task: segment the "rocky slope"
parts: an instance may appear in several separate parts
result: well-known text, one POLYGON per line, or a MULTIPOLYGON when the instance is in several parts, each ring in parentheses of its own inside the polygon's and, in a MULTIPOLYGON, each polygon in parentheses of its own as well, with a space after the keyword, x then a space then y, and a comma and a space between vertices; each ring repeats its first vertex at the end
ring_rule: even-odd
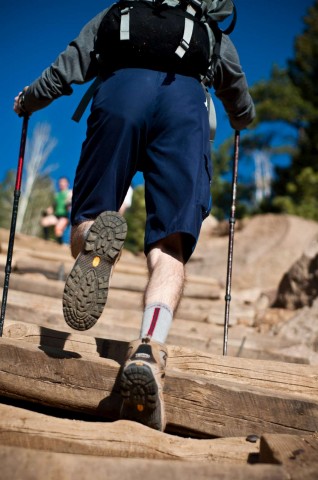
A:
MULTIPOLYGON (((290 353, 304 355, 313 363, 318 363, 318 299, 318 223, 294 216, 269 214, 258 216, 238 222, 235 229, 234 244, 232 288, 232 298, 234 302, 251 306, 254 313, 249 319, 238 319, 238 323, 252 326, 259 332, 266 332, 278 339, 287 338, 294 341, 297 346, 285 350, 290 353)), ((211 218, 205 224, 196 251, 188 267, 189 272, 214 278, 221 286, 225 286, 227 263, 228 228, 226 224, 217 222, 211 218)))

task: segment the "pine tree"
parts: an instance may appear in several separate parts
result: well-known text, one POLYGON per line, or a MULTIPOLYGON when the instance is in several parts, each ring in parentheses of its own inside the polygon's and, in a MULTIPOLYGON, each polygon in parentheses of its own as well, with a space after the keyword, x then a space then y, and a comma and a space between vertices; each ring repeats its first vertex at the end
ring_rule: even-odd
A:
POLYGON ((273 184, 273 196, 271 202, 267 202, 262 205, 263 210, 269 210, 299 215, 312 219, 318 220, 317 185, 318 157, 318 85, 317 81, 318 69, 318 0, 315 0, 304 19, 304 32, 296 37, 294 52, 294 58, 289 61, 286 70, 281 70, 274 66, 270 80, 261 82, 252 87, 251 92, 256 105, 257 115, 256 125, 264 123, 273 124, 273 130, 278 130, 277 126, 281 121, 294 129, 294 149, 287 142, 285 146, 287 152, 291 153, 291 164, 286 168, 276 168, 276 179, 273 184))

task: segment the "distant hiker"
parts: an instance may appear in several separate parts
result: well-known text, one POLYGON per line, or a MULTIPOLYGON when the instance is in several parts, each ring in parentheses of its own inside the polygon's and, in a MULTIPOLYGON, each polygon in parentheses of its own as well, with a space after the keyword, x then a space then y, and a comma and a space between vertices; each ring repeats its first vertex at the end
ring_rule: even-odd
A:
POLYGON ((196 245, 202 222, 209 214, 211 206, 210 187, 211 182, 210 137, 207 85, 213 85, 217 97, 222 101, 232 127, 237 130, 245 129, 254 117, 254 107, 236 50, 229 38, 217 29, 216 22, 228 16, 233 10, 232 0, 206 0, 207 6, 199 0, 169 0, 153 2, 123 0, 102 12, 85 25, 79 35, 41 76, 15 98, 14 111, 31 113, 46 106, 59 97, 72 94, 72 84, 81 84, 98 77, 99 82, 94 93, 87 131, 75 177, 71 218, 71 250, 76 262, 66 282, 63 300, 64 317, 73 329, 86 330, 94 325, 102 312, 106 302, 111 271, 123 246, 127 228, 125 221, 118 212, 136 171, 143 171, 147 217, 145 229, 145 251, 149 273, 149 281, 144 293, 144 310, 139 338, 129 345, 120 383, 122 399, 121 416, 164 431, 166 423, 163 396, 163 384, 167 358, 166 339, 184 287, 185 267, 196 245))
POLYGON ((60 244, 63 244, 63 235, 70 222, 70 211, 72 199, 72 191, 69 187, 69 180, 65 177, 61 177, 58 181, 58 190, 54 197, 54 204, 46 209, 43 213, 41 221, 41 225, 43 229, 43 235, 46 240, 49 240, 50 228, 54 226, 54 233, 56 241, 60 244))

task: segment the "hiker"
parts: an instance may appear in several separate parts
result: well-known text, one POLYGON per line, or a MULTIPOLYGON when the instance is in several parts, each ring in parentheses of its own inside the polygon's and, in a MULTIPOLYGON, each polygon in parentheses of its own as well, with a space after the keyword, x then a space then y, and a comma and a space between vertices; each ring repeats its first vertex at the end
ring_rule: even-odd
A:
POLYGON ((50 227, 54 227, 54 233, 57 243, 63 244, 63 235, 70 222, 70 212, 72 197, 72 191, 69 187, 69 180, 65 177, 60 177, 58 181, 58 192, 55 193, 53 206, 48 207, 43 213, 41 221, 41 225, 43 229, 43 233, 44 239, 48 240, 49 238, 50 227))
MULTIPOLYGON (((207 78, 227 112, 231 126, 237 130, 245 129, 255 116, 254 107, 236 49, 227 35, 214 33, 190 13, 198 2, 185 2, 180 6, 178 1, 161 2, 123 1, 103 11, 85 25, 79 35, 35 81, 14 99, 15 113, 31 113, 48 105, 60 96, 72 94, 72 84, 81 84, 98 77, 87 125, 87 131, 75 177, 71 218, 71 251, 76 261, 65 285, 63 307, 65 321, 74 329, 85 330, 93 326, 101 314, 106 303, 111 272, 123 246, 127 229, 125 219, 118 213, 136 171, 143 171, 147 217, 145 228, 145 252, 149 274, 149 280, 144 293, 144 307, 139 338, 130 343, 120 379, 120 388, 122 399, 121 418, 133 420, 163 431, 166 423, 163 395, 163 386, 167 357, 166 339, 182 295, 185 279, 185 267, 195 248, 203 220, 209 215, 211 204, 210 188, 211 174, 210 130, 206 90, 201 82, 207 78), (218 53, 212 57, 210 45, 218 35, 221 39, 218 53), (175 42, 175 25, 181 33, 175 42), (211 76, 208 70, 213 61, 214 68, 211 76), (186 5, 187 19, 183 15, 186 5)), ((213 1, 216 10, 228 7, 225 16, 232 12, 231 0, 213 1)))

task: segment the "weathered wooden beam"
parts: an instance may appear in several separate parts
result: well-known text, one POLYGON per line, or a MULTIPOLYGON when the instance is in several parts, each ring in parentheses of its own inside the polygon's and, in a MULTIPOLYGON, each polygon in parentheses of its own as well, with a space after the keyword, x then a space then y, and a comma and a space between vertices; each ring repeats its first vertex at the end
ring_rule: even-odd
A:
MULTIPOLYGON (((278 339, 265 334, 261 335, 256 333, 253 329, 234 325, 230 328, 229 335, 228 351, 229 355, 249 358, 270 359, 280 361, 300 363, 308 363, 308 359, 282 353, 279 350, 294 345, 291 340, 278 339)), ((25 321, 59 329, 67 328, 62 312, 62 304, 61 300, 34 294, 9 290, 6 318, 18 321, 25 321)), ((195 316, 186 320, 181 318, 178 313, 169 332, 168 342, 192 348, 217 354, 222 354, 223 334, 223 327, 210 323, 195 320, 195 316)), ((99 321, 89 333, 95 336, 129 341, 139 335, 142 312, 141 311, 141 302, 131 301, 131 308, 113 308, 113 292, 111 290, 108 303, 99 321)), ((125 292, 125 302, 129 301, 129 292, 125 292)), ((222 312, 218 314, 223 316, 223 304, 222 312)))
MULTIPOLYGON (((11 288, 9 289, 7 308, 9 313, 11 309, 14 314, 25 311, 27 313, 23 316, 28 318, 28 314, 35 317, 37 316, 46 320, 50 321, 53 315, 57 321, 63 321, 62 310, 62 295, 57 298, 40 294, 36 294, 29 292, 18 291, 11 288)), ((136 292, 127 292, 112 290, 109 293, 107 305, 103 315, 107 315, 107 311, 110 309, 118 308, 120 315, 124 315, 126 309, 133 309, 138 311, 138 306, 141 313, 142 295, 136 292), (120 296, 121 298, 121 308, 120 305, 120 296)))
MULTIPOLYGON (((14 260, 14 266, 15 276, 14 283, 18 290, 29 291, 29 287, 23 280, 23 275, 28 275, 30 283, 35 285, 35 289, 39 290, 40 286, 37 286, 36 274, 41 274, 49 280, 64 280, 69 273, 73 265, 74 261, 70 258, 55 258, 49 259, 35 257, 31 252, 26 252, 27 256, 22 257, 20 252, 15 255, 14 260), (31 277, 32 273, 35 277, 33 281, 31 277)), ((114 272, 111 283, 111 288, 130 291, 143 292, 147 283, 147 275, 146 271, 142 270, 143 274, 135 267, 128 264, 122 264, 118 263, 114 272)), ((214 281, 209 281, 203 277, 201 282, 199 277, 189 276, 187 279, 184 290, 184 296, 197 299, 209 299, 214 300, 220 298, 221 294, 220 286, 214 281)), ((5 273, 0 271, 0 282, 5 273)), ((2 262, 3 266, 6 264, 2 262)))
MULTIPOLYGON (((37 295, 41 295, 58 299, 58 298, 62 298, 65 282, 46 278, 43 274, 39 273, 25 274, 20 274, 12 272, 10 276, 10 290, 14 290, 18 292, 29 293, 37 295)), ((0 285, 3 286, 4 276, 4 272, 0 270, 0 285)))
MULTIPOLYGON (((15 290, 10 288, 8 299, 7 309, 8 313, 7 317, 19 321, 29 318, 35 323, 42 322, 40 323, 50 322, 54 313, 54 323, 59 326, 63 326, 65 323, 62 313, 62 292, 60 298, 53 298, 32 292, 27 293, 15 290)), ((221 320, 224 316, 223 306, 218 303, 208 310, 210 316, 213 317, 214 322, 210 321, 206 322, 207 313, 195 309, 188 310, 185 317, 183 309, 178 311, 172 327, 182 333, 191 332, 191 335, 194 339, 199 334, 203 349, 205 344, 209 345, 219 333, 222 337, 223 327, 221 320)), ((107 305, 96 327, 102 328, 102 324, 106 328, 116 317, 116 326, 125 319, 125 326, 133 326, 135 321, 139 329, 142 316, 142 296, 133 292, 110 290, 107 305)), ((251 328, 244 328, 234 325, 234 331, 241 332, 238 336, 234 337, 239 347, 243 338, 247 333, 252 334, 255 340, 253 343, 256 350, 263 349, 259 344, 261 342, 264 346, 274 348, 287 347, 293 344, 290 340, 286 341, 281 339, 278 341, 268 335, 255 335, 255 331, 251 328)), ((244 349, 251 348, 250 344, 252 335, 249 335, 250 339, 248 339, 244 345, 244 349)))
MULTIPOLYGON (((16 234, 15 241, 15 247, 14 251, 17 257, 21 259, 26 256, 43 261, 50 262, 60 261, 71 265, 74 261, 68 245, 61 246, 53 242, 47 242, 35 237, 26 236, 21 240, 20 234, 16 234)), ((133 254, 124 248, 122 252, 120 261, 116 266, 116 271, 126 273, 134 274, 147 277, 147 269, 144 255, 133 254)), ((197 283, 201 285, 206 285, 219 287, 220 283, 218 280, 210 276, 205 277, 190 273, 187 277, 187 281, 191 283, 197 283)), ((8 242, 2 241, 0 236, 0 255, 6 255, 8 247, 8 242)))
MULTIPOLYGON (((239 363, 231 356, 225 357, 210 354, 181 346, 168 344, 169 358, 169 368, 187 372, 190 371, 207 376, 229 375, 231 380, 238 371, 238 377, 241 381, 250 383, 251 367, 256 366, 253 375, 253 383, 258 386, 277 389, 282 382, 282 391, 290 391, 303 394, 309 394, 313 391, 317 393, 317 386, 310 376, 314 368, 300 367, 294 368, 293 366, 275 362, 259 362, 254 363, 250 360, 240 359, 239 363), (283 382, 286 377, 287 382, 283 382)), ((66 327, 67 331, 62 331, 28 323, 7 321, 3 333, 4 337, 29 342, 42 347, 54 348, 75 353, 83 356, 92 355, 112 359, 119 363, 123 362, 128 342, 124 341, 94 337, 87 333, 77 333, 66 327)))
POLYGON ((316 432, 315 434, 311 435, 296 436, 292 435, 278 435, 266 434, 261 437, 260 458, 260 462, 266 463, 283 465, 285 469, 289 474, 291 479, 313 480, 317 480, 318 476, 318 436, 316 432))
MULTIPOLYGON (((52 288, 52 295, 44 295, 47 287, 37 285, 33 290, 32 281, 28 280, 25 284, 25 291, 19 289, 15 281, 21 284, 21 280, 16 281, 13 277, 10 281, 10 289, 8 301, 16 305, 19 304, 26 307, 32 306, 33 300, 41 312, 41 306, 42 310, 45 305, 55 306, 61 310, 62 300, 61 301, 65 283, 61 282, 59 286, 52 285, 52 279, 49 284, 52 288), (41 296, 46 298, 36 298, 41 296)), ((214 301, 207 298, 199 299, 184 297, 181 302, 178 314, 179 318, 194 320, 200 322, 204 322, 210 312, 213 314, 213 309, 214 301)), ((143 295, 141 291, 132 291, 117 289, 111 287, 108 295, 107 308, 115 308, 121 310, 141 308, 143 295)), ((39 283, 45 284, 46 280, 41 279, 39 283)))
MULTIPOLYGON (((54 258, 55 255, 61 255, 65 256, 70 255, 69 246, 67 245, 60 245, 53 241, 45 241, 45 240, 35 236, 32 236, 19 233, 15 233, 15 246, 14 251, 20 251, 24 252, 27 251, 35 253, 38 252, 45 252, 49 250, 47 254, 54 258)), ((0 228, 0 253, 6 253, 8 248, 9 238, 10 231, 5 229, 0 228)))
MULTIPOLYGON (((104 342, 112 343, 117 345, 116 341, 121 341, 125 344, 139 335, 140 319, 140 313, 132 310, 128 310, 129 322, 133 328, 129 328, 126 319, 121 317, 123 312, 108 309, 105 325, 101 319, 92 331, 76 333, 66 325, 63 319, 59 322, 55 321, 55 328, 51 330, 45 322, 36 324, 6 320, 3 332, 4 337, 23 340, 31 343, 63 348, 67 350, 76 351, 83 353, 100 354, 100 346, 96 351, 96 345, 104 342), (84 344, 90 345, 89 350, 84 349, 84 344), (109 342, 102 338, 113 339, 109 342)), ((169 344, 200 351, 202 355, 206 350, 214 354, 222 354, 223 331, 212 325, 200 324, 198 329, 193 322, 175 319, 172 326, 168 339, 169 344)), ((245 336, 244 351, 248 358, 268 358, 272 357, 271 349, 287 347, 284 341, 275 343, 273 338, 244 332, 245 336)), ((231 332, 231 337, 229 341, 229 355, 236 356, 243 338, 242 330, 234 328, 231 332)), ((274 360, 286 361, 287 356, 281 355, 277 351, 277 358, 270 358, 274 360)), ((22 318, 27 316, 24 311, 22 318)), ((309 363, 304 361, 296 363, 309 363)), ((34 319, 38 320, 36 314, 34 319)))
MULTIPOLYGON (((176 347, 169 347, 173 352, 169 360, 164 391, 168 424, 167 431, 186 432, 201 436, 239 436, 254 433, 260 435, 264 433, 286 433, 301 434, 313 432, 318 429, 318 393, 316 369, 310 366, 256 361, 226 357, 213 356, 176 347)), ((4 338, 0 338, 0 394, 9 397, 18 398, 56 407, 102 416, 113 420, 119 418, 120 398, 118 388, 118 376, 120 372, 120 364, 113 358, 101 358, 81 355, 78 351, 72 352, 43 345, 37 346, 21 341, 4 338)), ((109 350, 113 353, 115 348, 109 350)))
POLYGON ((72 478, 79 480, 86 480, 93 476, 95 480, 138 480, 145 478, 155 480, 191 480, 195 479, 200 480, 236 480, 289 480, 290 478, 280 466, 264 465, 236 465, 225 463, 206 463, 188 462, 177 460, 164 460, 132 458, 106 458, 100 456, 49 452, 27 448, 1 446, 0 453, 1 475, 2 480, 68 480, 72 478))
MULTIPOLYGON (((34 317, 45 319, 51 319, 52 315, 63 325, 65 323, 62 316, 62 295, 63 289, 61 289, 59 297, 54 298, 40 294, 36 294, 31 291, 27 292, 15 290, 11 283, 8 298, 8 311, 11 318, 19 312, 27 312, 34 317)), ((111 289, 109 293, 107 305, 102 315, 105 320, 117 315, 119 321, 125 317, 127 322, 127 314, 126 310, 134 310, 139 316, 139 323, 141 318, 142 308, 142 294, 137 292, 120 291, 111 289), (116 314, 112 311, 116 309, 116 314)), ((194 309, 187 312, 186 319, 197 321, 197 327, 206 314, 200 310, 194 309)), ((182 318, 182 309, 177 317, 182 318)), ((21 313, 24 318, 28 316, 21 313)), ((18 320, 17 315, 14 319, 18 320)))
POLYGON ((156 431, 138 423, 122 420, 108 423, 96 421, 78 420, 55 417, 15 406, 0 404, 0 444, 5 445, 76 454, 95 455, 109 457, 121 457, 192 461, 206 463, 247 464, 250 457, 259 455, 259 443, 250 443, 243 437, 208 439, 183 438, 156 431))

